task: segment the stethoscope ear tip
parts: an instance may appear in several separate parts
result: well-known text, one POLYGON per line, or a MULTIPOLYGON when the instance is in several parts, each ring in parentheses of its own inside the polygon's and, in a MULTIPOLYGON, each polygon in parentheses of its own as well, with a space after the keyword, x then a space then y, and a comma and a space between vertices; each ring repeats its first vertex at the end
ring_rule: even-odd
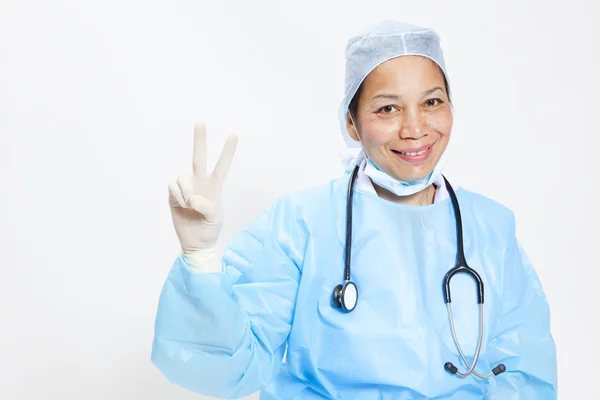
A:
POLYGON ((497 376, 506 371, 506 368, 504 364, 499 364, 499 365, 495 367, 492 371, 495 376, 497 376))
POLYGON ((458 368, 454 366, 451 362, 447 362, 444 366, 445 370, 451 374, 454 375, 458 372, 458 368))
POLYGON ((466 377, 473 373, 481 378, 490 378, 492 375, 497 376, 505 372, 506 368, 504 364, 500 364, 493 369, 492 370, 492 374, 486 375, 487 376, 482 376, 471 370, 466 373, 459 373, 458 368, 451 363, 452 362, 448 362, 444 364, 444 369, 448 372, 453 375, 459 374, 462 377, 466 377))

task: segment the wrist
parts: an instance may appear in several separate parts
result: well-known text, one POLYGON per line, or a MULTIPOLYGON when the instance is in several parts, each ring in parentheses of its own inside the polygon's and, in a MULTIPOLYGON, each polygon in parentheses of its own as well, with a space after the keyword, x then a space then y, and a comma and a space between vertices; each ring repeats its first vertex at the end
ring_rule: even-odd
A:
POLYGON ((217 252, 216 246, 212 246, 195 250, 183 250, 182 255, 190 270, 197 272, 222 272, 221 260, 217 252))

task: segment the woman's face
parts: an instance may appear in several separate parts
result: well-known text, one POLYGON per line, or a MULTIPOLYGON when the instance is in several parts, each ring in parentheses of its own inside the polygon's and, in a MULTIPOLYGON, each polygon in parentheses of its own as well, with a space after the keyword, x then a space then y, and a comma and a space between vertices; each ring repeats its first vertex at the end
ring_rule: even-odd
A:
POLYGON ((445 86, 444 76, 437 64, 427 58, 418 56, 401 56, 382 63, 369 74, 363 82, 357 109, 356 127, 348 113, 347 128, 353 139, 360 140, 366 155, 372 159, 376 165, 395 178, 404 181, 413 181, 421 179, 429 175, 436 165, 447 146, 450 136, 453 120, 452 112, 445 86))

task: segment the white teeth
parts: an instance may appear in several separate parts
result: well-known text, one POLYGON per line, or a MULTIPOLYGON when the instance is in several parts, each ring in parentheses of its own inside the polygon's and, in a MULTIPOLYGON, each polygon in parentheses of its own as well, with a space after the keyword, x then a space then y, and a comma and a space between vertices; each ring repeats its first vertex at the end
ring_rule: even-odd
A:
POLYGON ((401 154, 411 156, 418 156, 423 154, 428 150, 427 149, 417 152, 400 152, 401 154))

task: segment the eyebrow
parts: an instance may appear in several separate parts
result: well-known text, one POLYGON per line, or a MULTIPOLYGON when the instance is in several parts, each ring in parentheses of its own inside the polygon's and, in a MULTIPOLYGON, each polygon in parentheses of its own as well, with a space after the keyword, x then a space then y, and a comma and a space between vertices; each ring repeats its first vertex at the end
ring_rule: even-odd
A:
POLYGON ((428 90, 423 93, 423 96, 426 96, 438 90, 442 90, 443 92, 443 88, 441 86, 437 86, 428 90))
MULTIPOLYGON (((374 96, 372 100, 374 100, 378 98, 397 100, 401 98, 401 96, 395 95, 393 94, 384 93, 374 96)), ((426 96, 438 90, 442 90, 444 89, 440 86, 436 86, 424 92, 423 92, 422 96, 426 96)))

